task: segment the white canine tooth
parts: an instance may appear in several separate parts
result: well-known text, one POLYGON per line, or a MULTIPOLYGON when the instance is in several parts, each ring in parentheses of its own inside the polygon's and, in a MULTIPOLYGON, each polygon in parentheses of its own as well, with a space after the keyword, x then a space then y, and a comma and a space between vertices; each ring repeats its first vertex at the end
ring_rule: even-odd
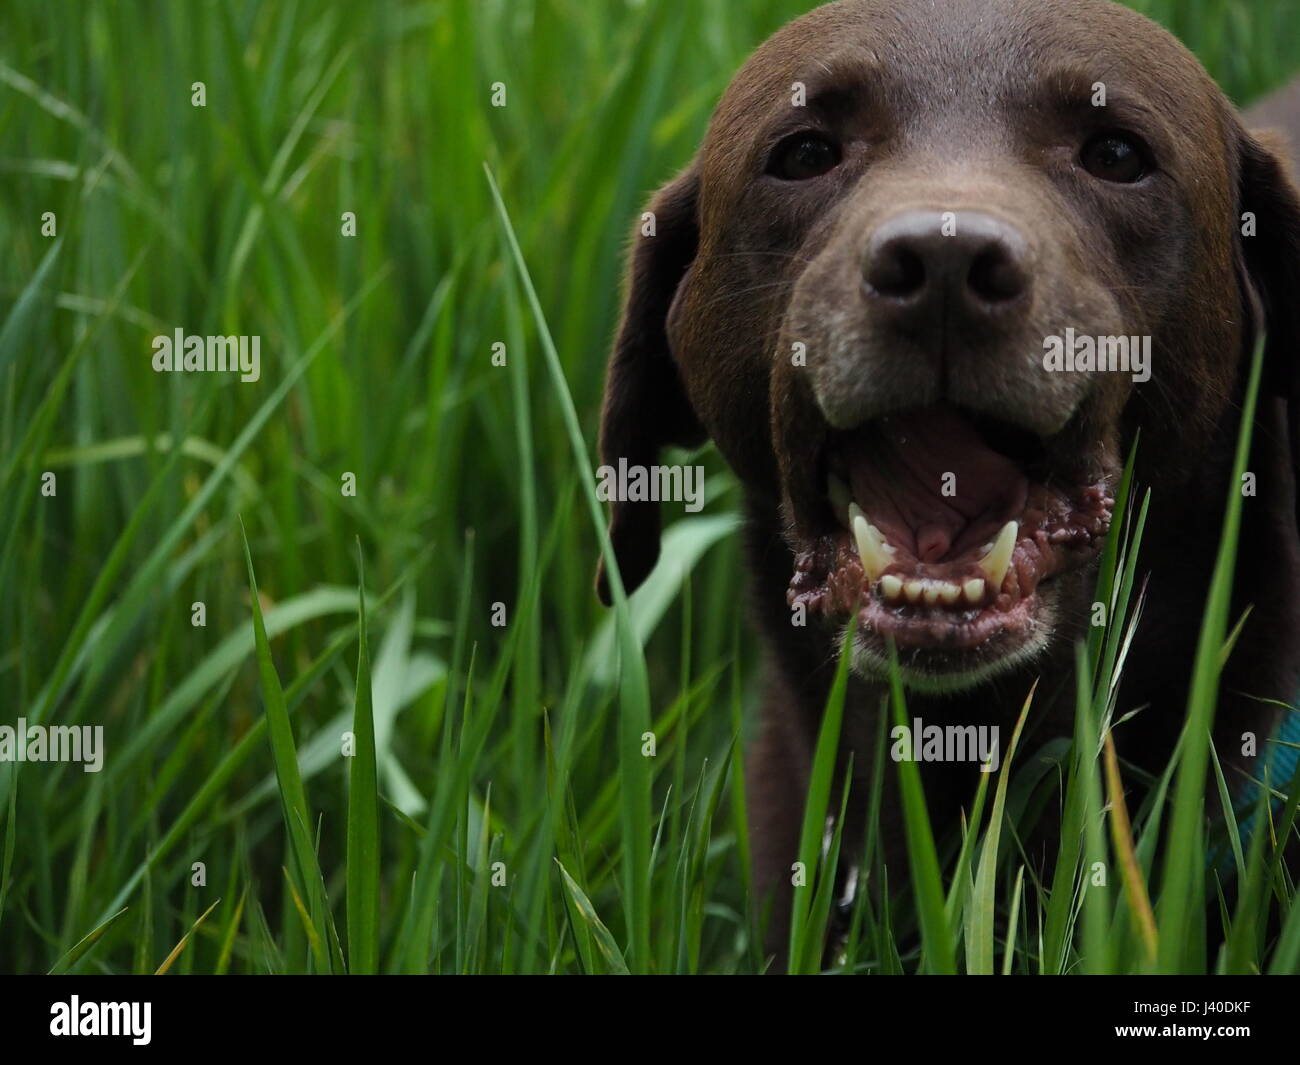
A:
POLYGON ((965 581, 962 587, 967 602, 973 605, 977 605, 982 602, 985 594, 985 581, 980 578, 972 578, 965 581))
POLYGON ((880 579, 880 589, 884 598, 889 601, 894 601, 901 597, 903 586, 903 581, 898 577, 891 574, 887 574, 880 579))
POLYGON ((939 597, 942 602, 950 606, 956 604, 960 598, 962 593, 961 587, 954 583, 950 582, 942 582, 939 587, 939 597))
POLYGON ((924 586, 922 582, 918 580, 909 580, 904 583, 904 592, 905 596, 909 602, 915 603, 920 601, 924 592, 924 586))
POLYGON ((979 561, 979 565, 994 592, 999 590, 1009 567, 1018 534, 1018 521, 1009 521, 1001 529, 992 547, 979 561))
POLYGON ((848 507, 850 525, 864 571, 868 579, 874 582, 891 563, 890 553, 882 535, 867 519, 856 503, 851 502, 848 507))
POLYGON ((848 510, 852 503, 851 495, 848 487, 842 479, 832 473, 828 475, 828 497, 837 516, 842 518, 848 510))

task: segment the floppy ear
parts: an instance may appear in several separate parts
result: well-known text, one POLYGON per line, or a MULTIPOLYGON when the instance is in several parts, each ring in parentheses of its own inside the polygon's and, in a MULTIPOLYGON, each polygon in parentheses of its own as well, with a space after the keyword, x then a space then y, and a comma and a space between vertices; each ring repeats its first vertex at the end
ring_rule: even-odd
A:
POLYGON ((1287 400, 1287 417, 1293 465, 1300 470, 1300 196, 1283 160, 1288 156, 1282 143, 1267 133, 1245 134, 1241 140, 1240 213, 1253 215, 1254 235, 1242 237, 1249 301, 1257 338, 1261 328, 1268 333, 1263 388, 1287 400))
MULTIPOLYGON (((661 447, 672 445, 690 448, 701 445, 707 436, 690 405, 669 347, 666 324, 676 291, 696 255, 698 243, 697 204, 698 178, 694 165, 656 193, 634 230, 622 317, 608 367, 600 433, 600 462, 617 470, 621 459, 629 466, 655 466, 661 447)), ((656 502, 615 500, 611 507, 610 535, 623 584, 629 595, 649 575, 659 555, 660 519, 656 502)), ((597 570, 596 591, 605 606, 613 602, 603 558, 597 570)))

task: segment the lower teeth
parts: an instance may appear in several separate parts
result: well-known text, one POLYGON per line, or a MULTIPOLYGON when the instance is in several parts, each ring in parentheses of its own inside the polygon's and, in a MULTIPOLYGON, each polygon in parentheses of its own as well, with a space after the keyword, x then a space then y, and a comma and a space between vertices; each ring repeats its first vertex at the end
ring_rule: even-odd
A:
POLYGON ((904 601, 914 604, 923 602, 928 605, 958 606, 959 602, 972 607, 981 605, 985 598, 987 584, 982 578, 971 578, 959 584, 951 581, 921 578, 905 580, 893 574, 886 574, 880 578, 877 587, 881 598, 888 602, 895 603, 904 601))

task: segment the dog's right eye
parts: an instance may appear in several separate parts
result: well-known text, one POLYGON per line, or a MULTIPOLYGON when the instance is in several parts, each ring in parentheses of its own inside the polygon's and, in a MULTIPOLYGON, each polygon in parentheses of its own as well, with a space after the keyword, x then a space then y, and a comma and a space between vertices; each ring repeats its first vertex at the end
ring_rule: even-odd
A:
POLYGON ((785 138, 777 145, 769 159, 767 172, 780 179, 790 181, 808 180, 825 174, 840 163, 842 155, 839 145, 818 133, 802 132, 785 138))

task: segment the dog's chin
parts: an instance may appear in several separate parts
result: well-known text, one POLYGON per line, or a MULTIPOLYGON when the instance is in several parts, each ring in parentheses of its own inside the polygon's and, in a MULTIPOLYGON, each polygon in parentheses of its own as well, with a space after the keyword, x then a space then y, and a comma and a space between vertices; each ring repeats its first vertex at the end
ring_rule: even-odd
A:
POLYGON ((937 693, 962 691, 1017 668, 1042 653, 1061 620, 1061 580, 1081 572, 1097 554, 1109 530, 1113 503, 1109 487, 1113 475, 1089 458, 1105 449, 1066 448, 1062 439, 1044 441, 1015 426, 948 406, 888 415, 846 433, 830 434, 822 461, 826 485, 824 505, 791 521, 796 568, 786 596, 791 607, 834 627, 843 649, 849 620, 856 618, 850 664, 865 678, 886 678, 894 655, 905 684, 914 690, 937 693))
POLYGON ((840 653, 850 653, 850 669, 864 681, 887 682, 891 666, 891 645, 903 686, 915 692, 938 695, 962 693, 1033 662, 1046 650, 1057 622, 1056 586, 1050 582, 1006 612, 970 611, 955 617, 931 616, 902 616, 901 612, 891 612, 872 601, 860 609, 849 648, 850 625, 845 623, 839 637, 840 653))

